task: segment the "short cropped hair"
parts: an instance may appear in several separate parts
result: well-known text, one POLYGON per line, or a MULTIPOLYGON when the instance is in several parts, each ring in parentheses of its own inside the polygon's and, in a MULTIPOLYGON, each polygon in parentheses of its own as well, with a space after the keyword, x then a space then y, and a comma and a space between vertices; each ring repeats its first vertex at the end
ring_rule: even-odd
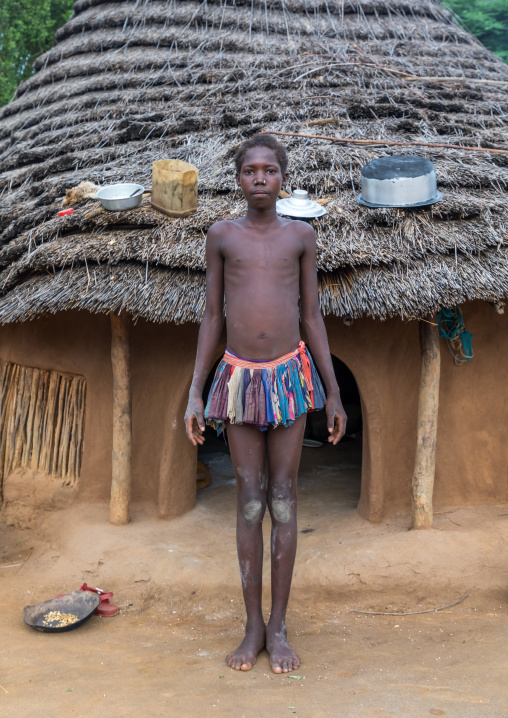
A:
POLYGON ((259 133, 254 135, 250 138, 242 142, 235 154, 234 159, 235 163, 236 173, 240 174, 243 161, 247 152, 256 147, 265 147, 271 149, 274 153, 283 175, 286 174, 288 166, 288 156, 285 147, 273 136, 269 134, 259 133))

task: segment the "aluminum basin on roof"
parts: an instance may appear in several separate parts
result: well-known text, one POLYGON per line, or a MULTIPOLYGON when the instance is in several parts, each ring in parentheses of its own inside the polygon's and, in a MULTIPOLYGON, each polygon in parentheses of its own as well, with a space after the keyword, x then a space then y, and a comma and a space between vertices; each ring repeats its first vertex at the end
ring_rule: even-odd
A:
POLYGON ((437 184, 436 173, 433 163, 425 158, 414 155, 395 155, 377 158, 363 167, 361 175, 362 192, 357 199, 362 204, 373 207, 417 207, 435 203, 442 198, 442 193, 437 191, 437 184))

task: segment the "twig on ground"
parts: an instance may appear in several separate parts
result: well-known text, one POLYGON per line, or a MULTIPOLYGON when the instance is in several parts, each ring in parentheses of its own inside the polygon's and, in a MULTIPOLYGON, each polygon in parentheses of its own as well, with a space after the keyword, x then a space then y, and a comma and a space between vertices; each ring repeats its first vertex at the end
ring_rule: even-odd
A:
POLYGON ((437 612, 457 605, 467 598, 470 594, 470 590, 468 590, 465 595, 458 600, 452 603, 433 609, 429 609, 420 611, 406 612, 385 612, 367 611, 355 609, 352 609, 348 612, 352 612, 371 615, 379 615, 402 616, 424 614, 428 613, 437 612))
POLYGON ((32 548, 31 548, 28 554, 15 573, 16 575, 26 563, 28 561, 32 554, 34 549, 32 548))

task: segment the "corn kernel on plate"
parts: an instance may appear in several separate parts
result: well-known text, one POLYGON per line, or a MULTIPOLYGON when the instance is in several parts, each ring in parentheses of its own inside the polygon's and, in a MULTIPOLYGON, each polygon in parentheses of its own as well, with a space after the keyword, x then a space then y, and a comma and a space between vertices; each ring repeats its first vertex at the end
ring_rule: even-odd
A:
POLYGON ((47 632, 62 632, 71 630, 81 625, 91 617, 101 600, 97 594, 87 591, 75 591, 62 597, 49 600, 33 606, 26 606, 23 610, 23 619, 26 624, 36 630, 47 632))

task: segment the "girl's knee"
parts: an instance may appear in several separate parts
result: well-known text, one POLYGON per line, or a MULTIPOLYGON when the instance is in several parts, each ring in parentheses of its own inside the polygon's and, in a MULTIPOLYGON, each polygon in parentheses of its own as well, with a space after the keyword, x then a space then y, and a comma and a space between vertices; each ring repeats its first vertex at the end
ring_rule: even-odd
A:
POLYGON ((296 519, 296 509, 297 505, 296 488, 296 477, 293 479, 286 477, 271 477, 270 489, 268 493, 268 504, 272 521, 276 523, 286 524, 296 519))
POLYGON ((273 498, 270 505, 270 513, 273 521, 277 523, 286 524, 290 522, 295 517, 296 511, 296 501, 289 498, 282 497, 282 498, 273 498))
POLYGON ((266 507, 266 503, 258 499, 251 499, 244 504, 241 510, 242 515, 245 521, 249 525, 254 525, 259 523, 262 521, 266 507))

